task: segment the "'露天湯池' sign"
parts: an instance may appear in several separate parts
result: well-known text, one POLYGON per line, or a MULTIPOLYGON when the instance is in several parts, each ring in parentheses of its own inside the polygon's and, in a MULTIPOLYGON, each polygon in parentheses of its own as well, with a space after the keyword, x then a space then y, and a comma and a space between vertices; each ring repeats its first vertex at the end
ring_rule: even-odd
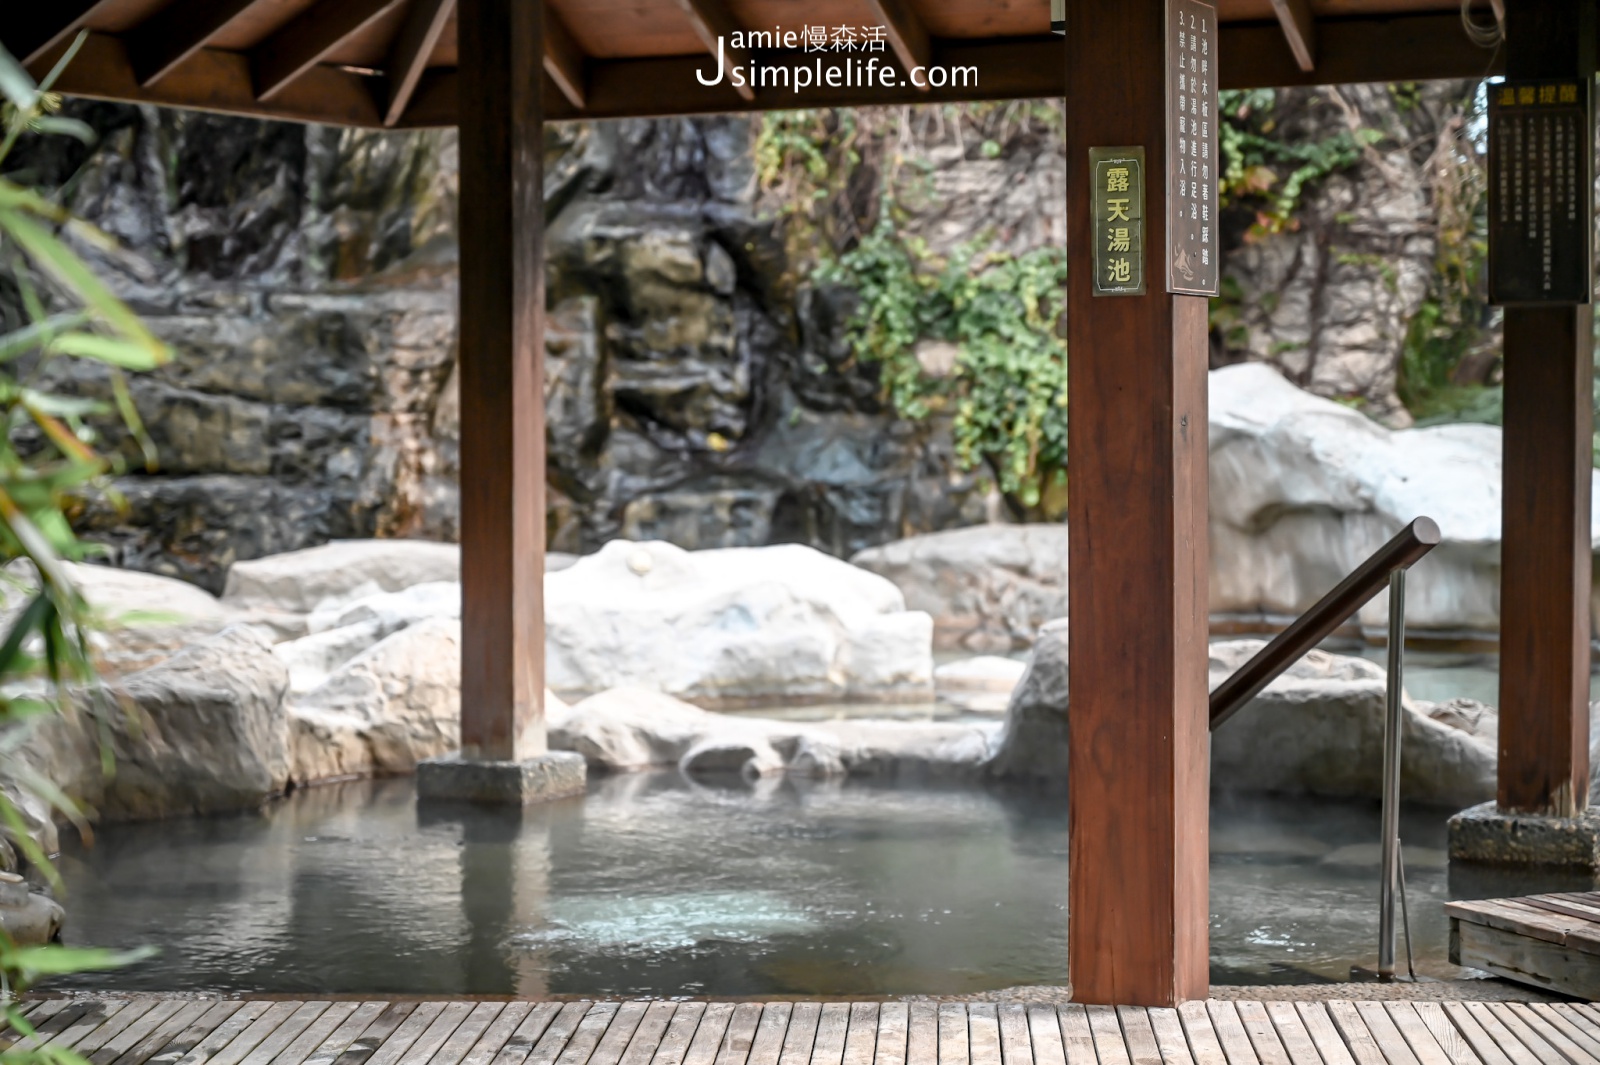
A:
POLYGON ((1145 247, 1144 180, 1144 147, 1089 148, 1093 240, 1094 296, 1143 295, 1146 290, 1144 251, 1145 247))

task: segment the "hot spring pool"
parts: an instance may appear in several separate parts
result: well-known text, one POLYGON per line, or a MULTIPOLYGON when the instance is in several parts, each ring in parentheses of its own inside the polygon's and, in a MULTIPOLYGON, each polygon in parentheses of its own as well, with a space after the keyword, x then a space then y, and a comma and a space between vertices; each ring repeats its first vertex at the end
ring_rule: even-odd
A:
MULTIPOLYGON (((731 996, 948 994, 1063 982, 1066 969, 1066 822, 1063 799, 985 791, 770 781, 754 788, 707 789, 670 772, 597 778, 586 797, 520 812, 478 808, 418 809, 410 779, 353 783, 304 790, 256 815, 107 827, 91 849, 72 844, 63 859, 70 942, 117 947, 156 944, 162 954, 131 969, 58 981, 56 987, 314 993, 702 995, 731 996)), ((1378 810, 1369 804, 1218 798, 1213 807, 1211 918, 1213 979, 1233 983, 1338 979, 1375 956, 1378 810)), ((1444 899, 1592 887, 1584 877, 1451 878, 1443 860, 1445 811, 1418 809, 1404 817, 1413 933, 1421 972, 1446 976, 1444 899)))

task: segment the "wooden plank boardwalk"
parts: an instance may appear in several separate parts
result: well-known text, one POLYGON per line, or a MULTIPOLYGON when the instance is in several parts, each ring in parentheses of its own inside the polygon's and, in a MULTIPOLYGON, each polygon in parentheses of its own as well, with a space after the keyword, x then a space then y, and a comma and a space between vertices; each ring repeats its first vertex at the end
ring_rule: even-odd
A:
POLYGON ((1600 1065, 1600 1008, 1585 1004, 1407 1001, 1205 1001, 1174 1008, 914 1002, 424 1001, 205 1000, 152 996, 51 998, 26 1005, 32 1037, 11 1030, 0 1043, 70 1047, 94 1065, 1600 1065))
POLYGON ((1600 892, 1577 892, 1446 903, 1445 911, 1450 921, 1449 957, 1453 963, 1482 969, 1504 978, 1579 998, 1600 999, 1600 892))

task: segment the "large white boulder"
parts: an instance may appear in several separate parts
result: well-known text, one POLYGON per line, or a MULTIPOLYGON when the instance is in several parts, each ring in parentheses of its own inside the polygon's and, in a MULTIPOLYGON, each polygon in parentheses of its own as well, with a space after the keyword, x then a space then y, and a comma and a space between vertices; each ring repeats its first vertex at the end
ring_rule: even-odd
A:
POLYGON ((571 707, 555 702, 548 711, 550 747, 582 753, 593 770, 626 771, 674 765, 692 778, 734 774, 748 779, 782 773, 804 777, 866 776, 878 778, 970 779, 979 774, 992 753, 997 726, 864 720, 838 720, 803 724, 710 712, 652 690, 619 687, 590 697, 571 707))
POLYGON ((290 670, 291 691, 299 696, 323 683, 336 670, 382 640, 421 621, 439 619, 454 621, 460 617, 461 585, 454 581, 425 582, 396 592, 381 592, 345 602, 335 602, 306 616, 307 635, 275 644, 274 652, 290 670))
MULTIPOLYGON (((237 609, 196 586, 175 578, 103 565, 62 562, 62 566, 91 608, 94 626, 88 637, 99 662, 114 672, 125 673, 155 665, 181 647, 218 632, 233 622, 255 620, 255 612, 237 609)), ((7 567, 7 574, 16 583, 0 585, 0 634, 8 632, 37 590, 37 581, 30 563, 18 561, 7 567)))
POLYGON ((633 686, 666 693, 700 705, 746 705, 777 702, 932 699, 931 619, 923 612, 906 610, 900 590, 886 580, 800 544, 688 552, 664 542, 615 541, 564 570, 546 575, 545 585, 547 684, 564 697, 582 697, 616 687, 633 686))
MULTIPOLYGON (((1214 788, 1359 798, 1380 797, 1385 703, 1385 670, 1369 660, 1312 650, 1212 734, 1212 778, 1214 788)), ((1430 704, 1405 699, 1402 704, 1401 795, 1407 801, 1459 808, 1494 797, 1497 747, 1484 737, 1482 725, 1430 704)), ((1235 640, 1211 645, 1210 681, 1213 688, 1265 645, 1263 640, 1235 640)))
POLYGON ((333 607, 382 592, 395 592, 428 582, 460 580, 460 551, 458 545, 406 539, 338 540, 316 547, 234 563, 229 570, 223 600, 235 606, 276 609, 304 614, 333 607))
POLYGON ((1068 573, 1067 528, 1061 524, 1014 525, 988 524, 915 536, 856 553, 851 563, 890 579, 904 593, 909 609, 927 611, 934 619, 936 647, 961 648, 976 651, 1001 651, 1031 647, 1041 624, 1067 614, 1068 573))
MULTIPOLYGON (((1344 798, 1378 798, 1381 793, 1382 739, 1385 708, 1385 672, 1365 659, 1312 650, 1211 735, 1211 780, 1213 789, 1315 795, 1344 798)), ((1402 740, 1402 796, 1406 801, 1460 808, 1494 796, 1496 753, 1491 720, 1457 703, 1436 704, 1403 701, 1402 740)), ((1002 778, 1065 781, 1068 764, 1069 677, 1066 623, 1054 623, 1042 632, 1024 679, 1015 692, 989 773, 1002 778)), ((1212 689, 1266 644, 1256 639, 1213 643, 1208 667, 1212 689)))
MULTIPOLYGON (((1443 542, 1412 570, 1407 583, 1407 623, 1412 630, 1498 630, 1502 433, 1496 426, 1462 424, 1391 431, 1352 409, 1300 390, 1267 365, 1248 363, 1216 370, 1210 374, 1210 477, 1211 607, 1213 614, 1298 615, 1413 518, 1426 514, 1439 524, 1443 542)), ((1359 614, 1365 625, 1384 625, 1387 595, 1382 593, 1359 614)), ((1600 491, 1596 491, 1594 530, 1600 536, 1600 491)))
POLYGON ((46 719, 28 736, 19 755, 29 768, 108 820, 140 820, 251 809, 284 790, 289 771, 284 701, 288 676, 261 633, 245 625, 234 625, 183 648, 159 664, 123 677, 111 690, 118 703, 95 716, 85 707, 71 716, 46 719), (102 767, 101 737, 107 740, 114 770, 108 777, 102 767))
POLYGON ((419 761, 457 748, 459 739, 460 697, 460 626, 456 620, 435 617, 421 620, 380 640, 332 672, 320 685, 292 699, 288 710, 291 776, 297 784, 334 778, 409 773, 419 761))

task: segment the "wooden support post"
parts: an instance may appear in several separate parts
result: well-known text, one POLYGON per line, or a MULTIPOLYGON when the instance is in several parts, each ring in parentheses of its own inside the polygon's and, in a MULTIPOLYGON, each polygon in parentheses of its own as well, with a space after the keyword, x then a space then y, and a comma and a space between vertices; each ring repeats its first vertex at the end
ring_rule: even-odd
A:
POLYGON ((1068 258, 1070 526, 1069 843, 1069 962, 1075 1001, 1165 1006, 1205 996, 1208 987, 1207 446, 1207 300, 1165 293, 1165 6, 1162 0, 1127 0, 1116 5, 1068 2, 1065 37, 1068 258), (1137 145, 1146 149, 1146 296, 1091 296, 1089 148, 1137 145))
POLYGON ((459 0, 460 96, 460 302, 459 355, 461 419, 462 675, 462 756, 493 761, 521 761, 544 753, 543 686, 543 602, 545 439, 542 369, 543 354, 542 29, 541 5, 520 0, 459 0))
MULTIPOLYGON (((1504 318, 1504 433, 1498 804, 1503 812, 1574 816, 1588 806, 1589 728, 1593 332, 1590 307, 1507 308, 1504 318)), ((1521 0, 1507 6, 1507 75, 1511 78, 1591 77, 1594 70, 1594 11, 1589 0, 1521 0)))

